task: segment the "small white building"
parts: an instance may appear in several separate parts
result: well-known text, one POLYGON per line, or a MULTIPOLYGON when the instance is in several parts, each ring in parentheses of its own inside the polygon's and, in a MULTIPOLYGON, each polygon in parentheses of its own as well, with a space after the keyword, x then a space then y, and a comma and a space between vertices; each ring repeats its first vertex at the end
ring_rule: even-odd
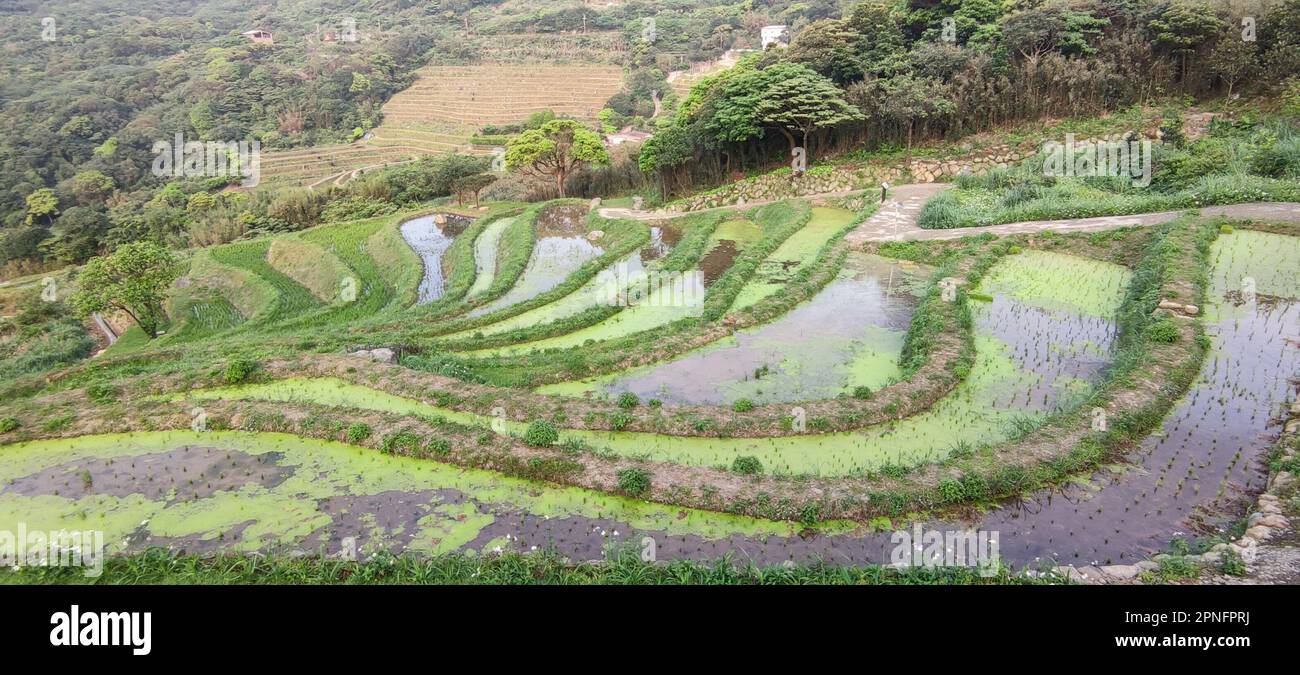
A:
POLYGON ((774 44, 780 47, 784 47, 788 46, 788 34, 786 25, 769 25, 761 28, 760 32, 761 48, 765 50, 770 45, 774 44))
POLYGON ((643 142, 651 137, 652 134, 632 129, 630 126, 623 129, 619 133, 610 134, 605 137, 605 142, 607 146, 616 146, 625 143, 636 143, 643 142))
POLYGON ((259 29, 247 31, 242 34, 251 41, 258 44, 273 44, 273 35, 271 32, 259 29))

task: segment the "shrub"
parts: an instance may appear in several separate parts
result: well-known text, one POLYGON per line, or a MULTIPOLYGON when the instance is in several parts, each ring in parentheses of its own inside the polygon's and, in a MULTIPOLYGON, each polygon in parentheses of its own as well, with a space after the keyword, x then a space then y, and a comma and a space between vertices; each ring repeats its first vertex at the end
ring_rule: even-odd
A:
POLYGON ((0 433, 7 433, 16 429, 21 425, 15 417, 6 417, 0 420, 0 433))
POLYGON ((1292 138, 1262 145, 1251 160, 1251 172, 1261 175, 1276 178, 1293 178, 1300 177, 1300 138, 1292 138))
POLYGON ((853 393, 853 398, 864 400, 871 398, 873 392, 869 386, 861 385, 854 388, 853 393))
POLYGON ((633 420, 632 416, 628 412, 620 411, 611 417, 611 426, 616 431, 620 431, 627 427, 633 420))
POLYGON ((1146 335, 1149 340, 1154 342, 1167 344, 1177 342, 1179 338, 1179 332, 1177 323, 1172 319, 1168 318, 1164 318, 1148 326, 1146 330, 1146 335))
POLYGON ((799 523, 805 527, 811 527, 817 524, 820 520, 820 507, 816 504, 807 504, 799 510, 799 523))
POLYGON ((63 430, 69 427, 74 419, 74 415, 66 415, 49 419, 42 423, 42 430, 48 432, 54 432, 63 430))
POLYGON ((632 496, 640 496, 648 490, 650 486, 650 477, 648 473, 642 469, 634 467, 621 470, 617 473, 618 486, 621 491, 632 496))
POLYGON ((385 436, 382 442, 382 449, 384 453, 394 454, 400 449, 405 448, 408 454, 415 454, 420 446, 420 438, 415 434, 408 431, 397 431, 389 434, 385 436))
POLYGON ((763 473, 763 467, 760 460, 754 456, 739 456, 734 459, 731 468, 733 472, 743 475, 756 475, 763 473))
POLYGON ((737 399, 733 404, 733 410, 736 412, 747 412, 753 409, 756 406, 752 400, 745 398, 737 399))
POLYGON ((252 360, 239 358, 230 361, 225 368, 223 375, 225 381, 230 384, 236 384, 244 381, 257 369, 258 363, 252 360))
POLYGON ((444 456, 450 453, 451 449, 450 443, 446 439, 436 438, 430 440, 425 449, 430 453, 437 455, 444 456))
POLYGON ((629 392, 624 392, 619 395, 617 402, 618 406, 625 409, 635 408, 640 402, 638 397, 635 393, 629 392))
POLYGON ((651 398, 647 403, 649 407, 654 408, 660 408, 662 405, 662 400, 655 398, 651 398))
POLYGON ((321 211, 321 221, 327 223, 342 222, 391 214, 397 210, 398 206, 392 202, 360 196, 353 196, 331 202, 321 211))
POLYGON ((939 483, 938 487, 941 498, 946 502, 951 503, 962 501, 965 496, 965 491, 960 481, 952 479, 945 479, 939 483))
POLYGON ((87 387, 87 395, 90 400, 96 403, 105 404, 114 402, 118 399, 119 392, 117 388, 108 384, 97 383, 87 387))
POLYGON ((529 424, 524 436, 524 440, 528 445, 536 447, 548 447, 555 444, 559 439, 558 429, 550 422, 545 420, 536 420, 529 424))
POLYGON ((370 437, 372 433, 371 427, 363 423, 354 423, 347 427, 346 435, 349 442, 356 443, 360 442, 370 437))

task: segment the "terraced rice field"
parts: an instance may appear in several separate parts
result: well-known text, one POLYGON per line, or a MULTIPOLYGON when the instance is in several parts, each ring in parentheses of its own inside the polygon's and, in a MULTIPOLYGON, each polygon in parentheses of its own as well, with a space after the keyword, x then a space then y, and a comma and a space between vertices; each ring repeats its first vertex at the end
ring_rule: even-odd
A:
POLYGON ((502 296, 470 312, 471 317, 481 316, 533 298, 555 287, 587 261, 601 255, 604 249, 588 240, 585 222, 587 208, 574 206, 552 206, 540 212, 534 223, 535 243, 526 268, 511 289, 502 296))
POLYGON ((453 153, 475 155, 490 155, 495 151, 491 148, 479 147, 470 144, 470 131, 438 128, 416 122, 402 122, 382 125, 371 131, 368 138, 353 143, 280 151, 267 152, 262 156, 261 177, 268 187, 278 187, 288 184, 316 188, 343 185, 365 172, 414 161, 422 157, 453 153))
MULTIPOLYGON (((523 215, 436 225, 433 216, 396 215, 317 228, 297 234, 215 247, 194 253, 170 302, 175 329, 158 344, 237 345, 242 338, 329 336, 334 327, 357 327, 341 349, 366 342, 368 321, 436 327, 419 306, 444 307, 453 322, 501 313, 501 318, 433 337, 423 356, 443 356, 439 343, 494 338, 571 319, 600 305, 608 279, 599 275, 522 312, 502 312, 559 287, 609 243, 624 271, 654 270, 682 244, 708 288, 733 288, 713 321, 723 325, 757 312, 761 319, 663 358, 651 353, 634 367, 533 389, 492 388, 473 378, 475 364, 554 349, 556 368, 588 347, 654 329, 708 330, 709 321, 673 323, 696 314, 646 303, 550 337, 449 354, 468 370, 422 373, 397 365, 371 374, 361 358, 294 376, 278 370, 222 387, 220 369, 135 385, 162 393, 129 397, 135 414, 237 406, 236 431, 156 431, 10 443, 0 455, 0 517, 50 529, 87 522, 106 532, 113 554, 171 545, 192 552, 405 552, 420 554, 556 551, 573 559, 597 559, 612 545, 641 546, 648 536, 661 559, 737 556, 762 564, 786 562, 888 563, 894 548, 889 527, 975 528, 1001 532, 1001 556, 1009 563, 1121 564, 1149 556, 1182 535, 1226 530, 1242 502, 1263 487, 1262 461, 1274 441, 1273 420, 1295 400, 1300 363, 1300 238, 1227 227, 1210 248, 1205 308, 1170 321, 1203 323, 1210 349, 1191 388, 1128 457, 960 520, 952 513, 897 512, 884 525, 776 510, 724 516, 729 503, 708 501, 712 484, 764 500, 769 489, 843 490, 860 483, 946 472, 1018 442, 1057 414, 1081 414, 1111 368, 1121 341, 1119 320, 1138 277, 1127 267, 1061 251, 1102 245, 1083 234, 1067 246, 1011 247, 947 308, 969 309, 970 360, 959 377, 919 410, 825 430, 813 418, 804 432, 766 435, 745 425, 745 405, 784 409, 793 422, 803 409, 883 398, 914 375, 903 368, 909 331, 935 294, 937 269, 837 245, 859 215, 833 208, 716 216, 707 223, 604 221, 609 233, 591 242, 588 207, 568 201, 526 208, 523 215), (552 462, 578 472, 570 478, 539 481, 461 465, 462 456, 380 450, 410 422, 456 435, 457 453, 476 452, 499 467, 501 447, 537 453, 514 466, 552 462), (324 419, 401 419, 399 426, 352 439, 369 447, 278 433, 312 407, 324 419), (735 412, 740 423, 683 433, 660 431, 718 409, 735 412), (650 502, 623 485, 625 467, 643 468, 656 491, 650 502), (667 422, 658 426, 600 426, 622 410, 667 422), (769 308, 816 273, 827 279, 778 312, 769 308), (540 443, 531 439, 540 418, 555 426, 555 437, 540 443), (456 253, 474 269, 449 270, 447 259, 456 253), (464 397, 452 376, 467 379, 464 397)), ((955 259, 989 250, 988 240, 971 240, 955 259)), ((110 354, 148 348, 136 340, 110 354)))
MULTIPOLYGON (((844 476, 889 466, 909 466, 943 459, 974 437, 993 443, 1011 437, 1016 421, 1043 416, 1085 394, 1104 366, 1115 331, 1110 318, 1122 297, 1129 273, 1122 267, 1093 261, 1084 275, 1082 262, 1070 256, 1046 253, 1011 257, 989 279, 991 289, 997 289, 992 303, 976 309, 976 337, 979 356, 966 382, 927 413, 886 425, 853 432, 770 438, 719 438, 671 436, 647 433, 561 430, 560 441, 575 440, 617 455, 701 467, 729 465, 739 456, 755 456, 770 473, 793 475, 844 476), (1057 295, 1024 280, 1023 265, 1053 265, 1086 290, 1057 295)), ((193 395, 215 399, 301 401, 381 410, 435 415, 458 423, 491 427, 492 417, 448 410, 338 381, 306 380, 214 390, 193 395)), ((506 432, 522 436, 527 425, 504 420, 506 432)))
MULTIPOLYGON (((848 394, 861 385, 875 390, 900 376, 898 359, 916 295, 922 291, 924 271, 912 264, 904 267, 876 257, 854 252, 839 277, 815 297, 774 322, 740 332, 665 363, 585 381, 546 385, 538 393, 574 396, 591 392, 613 397, 625 392, 671 404, 731 403, 742 398, 757 402, 793 402, 848 394)), ((766 277, 744 287, 741 297, 774 293, 780 285, 766 277)))
MULTIPOLYGON (((670 299, 677 290, 666 285, 655 289, 646 301, 626 308, 606 320, 556 337, 502 347, 471 351, 466 354, 472 357, 487 357, 516 354, 536 350, 562 349, 627 336, 671 323, 677 320, 698 315, 700 307, 673 303, 670 299)), ((762 236, 762 228, 751 221, 739 219, 724 222, 718 225, 705 247, 706 252, 698 263, 705 289, 727 271, 741 251, 762 236)))
POLYGON ((1129 463, 1096 473, 1089 482, 1035 495, 1019 506, 993 513, 980 526, 999 530, 1016 546, 1009 553, 1022 560, 1053 559, 1090 564, 1126 564, 1161 551, 1171 539, 1227 530, 1235 506, 1262 487, 1266 477, 1258 464, 1274 440, 1276 415, 1297 397, 1300 352, 1293 341, 1300 336, 1300 292, 1294 271, 1300 268, 1300 238, 1247 231, 1221 235, 1214 244, 1205 324, 1212 346, 1192 387, 1154 433, 1129 457, 1129 463), (1257 294, 1254 302, 1242 297, 1241 288, 1254 282, 1257 294))
POLYGON ((491 124, 507 124, 520 122, 530 114, 547 110, 586 121, 595 121, 597 113, 622 85, 622 68, 615 66, 587 65, 503 64, 431 66, 421 70, 415 83, 389 100, 382 109, 388 123, 418 122, 433 123, 453 128, 476 128, 491 124))
POLYGON ((498 250, 502 234, 514 222, 514 218, 507 218, 499 219, 488 225, 474 243, 474 252, 476 267, 476 277, 467 294, 467 298, 472 299, 483 294, 491 287, 496 275, 498 250))
POLYGON ((317 188, 344 184, 362 173, 388 166, 410 162, 425 156, 451 153, 491 155, 494 148, 471 145, 470 136, 483 125, 520 123, 532 113, 548 110, 589 122, 596 122, 596 114, 622 85, 622 68, 615 66, 589 65, 532 65, 486 64, 467 66, 432 66, 422 70, 413 86, 395 95, 383 107, 383 123, 358 142, 264 153, 261 159, 261 178, 269 187, 289 184, 317 188))
POLYGON ((523 550, 561 540, 573 555, 598 559, 607 541, 631 540, 633 528, 665 532, 676 536, 714 540, 736 535, 793 534, 793 525, 698 511, 685 511, 573 488, 537 489, 536 483, 408 458, 388 456, 340 443, 301 439, 292 435, 186 431, 97 436, 68 441, 43 441, 10 446, 0 458, 0 521, 27 523, 31 529, 58 530, 74 520, 103 531, 109 555, 172 545, 196 552, 226 550, 284 553, 299 551, 337 555, 346 545, 368 556, 380 551, 442 553, 465 550, 486 553, 505 548, 523 550))
POLYGON ((404 239, 410 247, 420 255, 423 266, 423 277, 418 289, 418 305, 431 302, 442 297, 445 285, 443 266, 443 255, 451 245, 454 237, 462 233, 472 220, 454 215, 434 214, 413 219, 402 224, 400 230, 404 239))

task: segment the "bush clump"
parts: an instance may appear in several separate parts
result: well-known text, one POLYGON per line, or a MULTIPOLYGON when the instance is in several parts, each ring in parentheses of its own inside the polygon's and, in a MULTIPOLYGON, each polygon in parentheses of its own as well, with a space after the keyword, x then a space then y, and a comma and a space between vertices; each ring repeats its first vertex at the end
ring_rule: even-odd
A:
POLYGON ((857 399, 864 400, 870 399, 873 394, 873 392, 869 386, 861 385, 854 388, 853 393, 853 397, 857 399))
POLYGON ((1154 342, 1168 344, 1177 342, 1179 338, 1179 332, 1177 323, 1173 319, 1166 318, 1158 321, 1147 327, 1146 331, 1146 335, 1149 340, 1154 342))
POLYGON ((347 440, 353 443, 358 443, 368 438, 372 435, 372 430, 369 425, 362 423, 354 423, 349 425, 346 432, 347 440))
POLYGON ((611 424, 613 430, 620 431, 627 427, 633 420, 632 416, 625 412, 621 411, 612 415, 611 424))
POLYGON ((427 453, 440 456, 447 456, 451 451, 451 444, 445 439, 435 438, 430 440, 426 446, 427 453))
POLYGON ((230 361, 225 368, 223 375, 224 380, 230 384, 234 384, 242 382, 249 378, 257 368, 258 365, 256 361, 241 358, 230 361))
POLYGON ((650 475, 643 469, 634 467, 621 470, 617 473, 618 486, 621 491, 631 496, 639 496, 645 493, 650 487, 650 475))
POLYGON ((619 395, 617 402, 618 406, 625 409, 635 408, 640 402, 638 397, 635 393, 629 392, 624 392, 619 395))
POLYGON ((736 412, 747 412, 753 409, 756 406, 752 400, 745 398, 737 399, 733 404, 733 410, 736 412))
POLYGON ((524 436, 524 440, 528 445, 536 447, 548 447, 554 445, 559 439, 558 429, 552 423, 546 420, 536 420, 529 424, 524 436))
POLYGON ((0 433, 7 433, 16 429, 21 425, 15 417, 6 417, 0 420, 0 433))
POLYGON ((119 392, 117 388, 109 384, 97 383, 89 386, 86 391, 88 397, 92 402, 100 404, 106 404, 115 402, 118 398, 119 392))
POLYGON ((743 475, 757 475, 763 473, 763 467, 760 460, 754 456, 739 456, 734 459, 731 468, 733 472, 743 475))
POLYGON ((420 446, 420 438, 415 434, 409 431, 396 431, 385 436, 382 442, 382 451, 389 454, 395 454, 398 450, 405 449, 408 454, 415 454, 418 450, 420 446))

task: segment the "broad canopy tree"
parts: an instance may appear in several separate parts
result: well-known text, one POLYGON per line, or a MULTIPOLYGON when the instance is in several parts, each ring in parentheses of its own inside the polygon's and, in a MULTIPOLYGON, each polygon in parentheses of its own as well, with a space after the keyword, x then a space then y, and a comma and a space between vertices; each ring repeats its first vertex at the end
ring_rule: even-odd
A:
POLYGON ((774 128, 785 136, 793 152, 795 145, 794 133, 800 133, 803 148, 808 149, 809 135, 847 123, 864 119, 862 113, 843 99, 841 90, 825 78, 806 68, 796 66, 779 68, 783 73, 775 74, 777 79, 767 89, 764 96, 755 108, 755 112, 761 123, 770 128, 774 128))
POLYGON ((808 148, 809 137, 820 131, 863 119, 862 113, 845 101, 841 90, 829 80, 803 65, 781 62, 760 70, 751 70, 724 83, 712 108, 713 116, 705 125, 721 142, 737 142, 763 137, 766 130, 773 130, 785 136, 791 152, 802 142, 802 147, 808 148))
POLYGON ((151 241, 140 241, 121 246, 110 255, 93 258, 83 268, 77 278, 77 289, 69 299, 70 304, 83 315, 109 310, 125 311, 150 338, 156 338, 167 317, 163 308, 169 286, 179 275, 178 263, 171 252, 151 241))
POLYGON ((557 119, 545 123, 536 129, 530 129, 509 141, 506 148, 505 161, 508 169, 517 170, 540 177, 549 177, 555 181, 560 197, 566 197, 565 181, 571 173, 587 165, 609 165, 609 156, 599 135, 572 119, 557 119))

